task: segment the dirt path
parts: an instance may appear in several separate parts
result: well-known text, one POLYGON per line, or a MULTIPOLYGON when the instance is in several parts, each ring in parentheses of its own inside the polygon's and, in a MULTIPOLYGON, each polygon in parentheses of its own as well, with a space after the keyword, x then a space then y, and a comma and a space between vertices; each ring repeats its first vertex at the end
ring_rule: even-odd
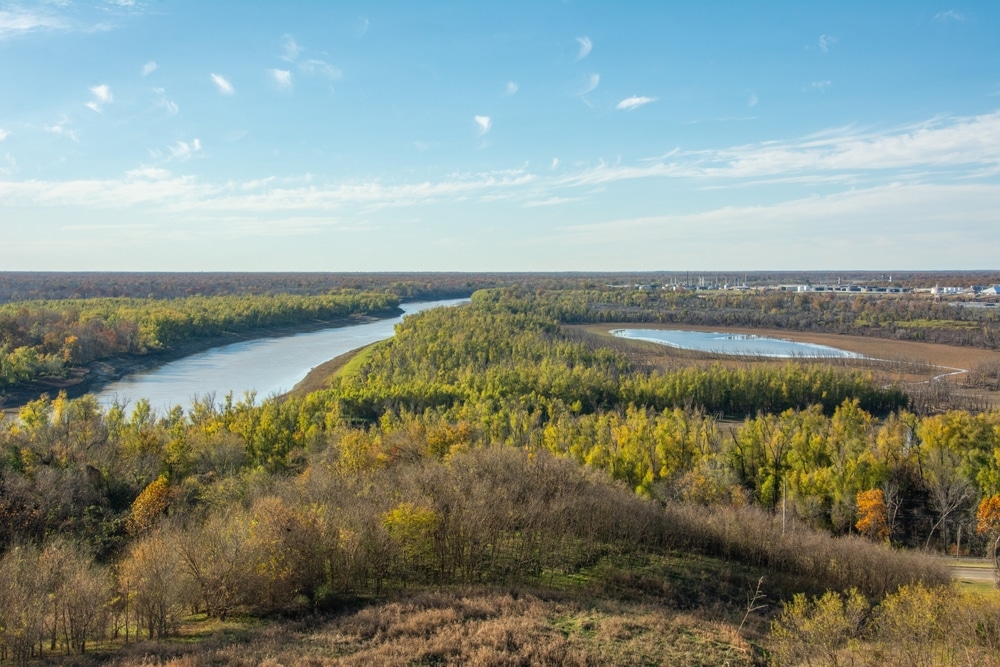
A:
POLYGON ((987 559, 983 559, 963 558, 959 560, 949 558, 944 561, 954 580, 962 582, 981 584, 986 583, 991 585, 995 582, 993 564, 987 559))

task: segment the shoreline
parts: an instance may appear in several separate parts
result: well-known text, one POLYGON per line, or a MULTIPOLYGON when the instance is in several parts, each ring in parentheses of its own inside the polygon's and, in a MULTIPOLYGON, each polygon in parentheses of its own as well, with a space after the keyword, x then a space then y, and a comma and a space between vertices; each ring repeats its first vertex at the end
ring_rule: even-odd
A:
MULTIPOLYGON (((400 316, 404 311, 399 307, 379 314, 354 315, 330 320, 315 320, 287 326, 254 328, 241 332, 201 339, 196 339, 172 348, 139 355, 124 355, 93 361, 85 365, 70 368, 69 377, 62 379, 38 380, 0 393, 0 410, 6 414, 16 414, 20 408, 47 393, 51 399, 63 391, 71 399, 98 392, 109 384, 129 374, 153 369, 188 356, 226 345, 260 339, 285 337, 303 333, 368 323, 400 316)), ((326 362, 316 369, 331 362, 326 362)))
POLYGON ((330 382, 343 368, 349 364, 354 357, 381 341, 377 341, 349 351, 339 355, 314 367, 290 390, 278 396, 278 400, 286 400, 293 397, 302 397, 313 392, 329 388, 330 382))

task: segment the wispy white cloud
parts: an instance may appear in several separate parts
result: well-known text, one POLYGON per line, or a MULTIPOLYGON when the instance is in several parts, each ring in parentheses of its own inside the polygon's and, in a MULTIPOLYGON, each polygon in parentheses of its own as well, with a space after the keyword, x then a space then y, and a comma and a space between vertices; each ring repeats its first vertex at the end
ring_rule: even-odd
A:
POLYGON ((825 93, 827 89, 831 86, 832 82, 829 80, 824 80, 820 81, 816 81, 812 82, 806 90, 809 91, 817 91, 821 93, 825 93))
MULTIPOLYGON (((245 187, 249 182, 231 182, 221 185, 202 184, 192 176, 174 176, 165 170, 153 168, 140 168, 119 179, 64 181, 0 181, 0 200, 13 203, 30 203, 42 206, 79 206, 89 210, 120 209, 149 203, 169 212, 205 213, 210 215, 293 211, 334 212, 346 206, 361 206, 372 209, 413 205, 426 205, 442 201, 486 196, 492 193, 521 190, 536 180, 535 175, 517 170, 453 176, 441 181, 387 185, 376 181, 317 184, 310 178, 301 178, 298 183, 288 181, 276 182, 271 179, 256 179, 251 187, 245 187)), ((184 152, 183 147, 176 145, 170 149, 184 152)), ((194 151, 193 144, 187 144, 189 153, 194 151)))
POLYGON ((196 138, 190 142, 180 141, 168 148, 171 158, 182 161, 189 159, 194 154, 202 150, 200 139, 196 138))
POLYGON ((600 75, 597 73, 593 73, 589 75, 586 85, 576 94, 580 96, 586 95, 596 89, 600 83, 600 75))
POLYGON ((94 111, 100 113, 105 105, 113 102, 113 96, 109 87, 105 84, 94 86, 89 89, 94 99, 93 99, 84 104, 94 111))
POLYGON ((592 49, 592 43, 588 36, 576 37, 579 48, 576 60, 579 61, 587 57, 590 53, 592 49))
POLYGON ((795 257, 798 264, 789 268, 827 267, 834 257, 838 268, 885 266, 887 260, 941 268, 963 262, 974 266, 988 257, 990 251, 969 247, 968 239, 985 234, 995 222, 995 212, 1000 204, 1000 186, 994 184, 966 185, 891 184, 863 189, 856 189, 825 196, 810 196, 763 206, 751 205, 719 207, 687 215, 650 216, 563 227, 556 231, 560 237, 582 245, 595 244, 610 251, 613 244, 633 244, 638 237, 647 242, 668 241, 679 257, 714 257, 720 266, 740 265, 750 269, 770 267, 777 257, 795 257), (858 245, 854 239, 862 235, 866 243, 858 245), (748 259, 760 261, 759 265, 747 266, 748 259), (704 229, 716 230, 714 234, 706 235, 704 229), (978 255, 969 263, 970 251, 978 255))
POLYGON ((964 13, 952 9, 935 14, 934 21, 941 23, 960 22, 964 22, 966 18, 964 13))
POLYGON ((369 28, 370 23, 368 18, 363 17, 359 17, 354 25, 354 29, 355 37, 359 39, 365 36, 369 28))
POLYGON ((25 10, 18 7, 12 7, 8 9, 0 9, 0 40, 18 35, 47 30, 64 30, 69 28, 68 22, 59 17, 35 10, 25 10))
POLYGON ((6 140, 6 139, 9 135, 9 131, 2 129, 4 128, 0 128, 0 141, 6 140))
POLYGON ((278 86, 284 88, 290 88, 292 85, 292 74, 290 70, 270 69, 268 72, 278 86))
POLYGON ((141 167, 126 172, 126 178, 131 179, 163 180, 172 177, 171 171, 165 169, 152 167, 141 167))
POLYGON ((177 104, 167 98, 165 89, 161 88, 154 88, 153 91, 158 97, 156 108, 162 108, 171 116, 175 115, 179 112, 179 108, 177 104))
POLYGON ((480 136, 486 134, 491 128, 492 124, 490 116, 480 115, 474 116, 474 120, 476 124, 479 128, 479 132, 480 136))
POLYGON ((971 179, 987 177, 1000 166, 1000 115, 999 111, 982 116, 942 119, 882 132, 860 133, 850 128, 839 128, 793 141, 773 141, 722 149, 685 151, 676 149, 665 155, 633 165, 605 163, 562 175, 553 183, 553 187, 594 187, 621 181, 651 178, 697 179, 710 188, 728 188, 766 183, 817 184, 881 182, 891 178, 901 182, 922 182, 932 173, 946 174, 951 179, 971 179))
POLYGON ((99 102, 104 103, 110 103, 113 99, 113 97, 110 88, 105 83, 91 88, 90 89, 91 93, 96 97, 99 102))
POLYGON ((823 34, 819 37, 818 42, 819 47, 822 52, 827 53, 832 45, 836 44, 839 41, 837 37, 823 34))
POLYGON ((141 74, 144 78, 159 68, 155 61, 150 61, 145 63, 141 70, 141 74))
POLYGON ((5 176, 10 176, 14 174, 18 171, 17 163, 13 156, 9 153, 6 153, 0 163, 0 175, 5 176))
POLYGON ((550 165, 550 170, 554 170, 558 167, 560 162, 558 157, 554 157, 550 165))
POLYGON ((283 60, 290 62, 295 62, 302 51, 302 49, 291 35, 287 34, 283 36, 283 45, 284 53, 279 57, 283 60))
POLYGON ((573 198, 553 196, 545 199, 528 201, 524 203, 524 207, 529 208, 533 208, 553 206, 583 201, 585 199, 581 197, 571 197, 573 198))
MULTIPOLYGON (((295 63, 302 74, 312 76, 316 75, 325 77, 332 80, 339 80, 343 74, 341 70, 335 66, 328 63, 321 59, 311 58, 300 60, 300 56, 306 51, 291 35, 286 34, 283 38, 283 46, 284 52, 279 58, 289 63, 295 63)), ((290 70, 274 69, 268 70, 277 83, 282 86, 291 86, 291 74, 290 70)))
POLYGON ((980 116, 940 119, 884 132, 858 133, 848 130, 837 130, 796 141, 772 142, 688 155, 675 162, 675 166, 689 160, 684 170, 692 169, 691 175, 733 177, 779 177, 825 172, 853 172, 861 175, 893 170, 893 178, 905 179, 909 170, 953 171, 963 167, 974 169, 1000 166, 1000 111, 980 116))
POLYGON ((759 101, 758 97, 756 93, 752 93, 749 97, 746 105, 750 108, 756 107, 759 101))
POLYGON ((633 110, 644 105, 651 103, 658 99, 654 97, 638 96, 631 96, 631 97, 624 99, 617 104, 616 109, 621 110, 633 110))
POLYGON ((944 168, 961 165, 1000 164, 1000 111, 980 116, 936 120, 887 132, 866 134, 836 133, 796 142, 775 142, 745 149, 730 149, 729 167, 738 172, 747 170, 758 173, 777 173, 807 169, 857 169, 861 170, 914 168, 919 167, 944 168))
POLYGON ((508 96, 512 96, 518 92, 518 84, 513 81, 508 81, 505 88, 505 94, 508 96))
POLYGON ((225 77, 214 73, 210 74, 211 79, 216 85, 221 93, 227 95, 232 95, 236 92, 233 86, 225 77))
POLYGON ((88 2, 69 0, 4 0, 0 5, 0 41, 18 36, 44 32, 73 32, 96 33, 106 32, 121 27, 122 18, 135 15, 140 11, 142 5, 134 0, 92 0, 88 2))
POLYGON ((307 59, 300 62, 298 65, 300 71, 305 74, 323 76, 332 80, 338 80, 342 78, 343 74, 342 70, 322 60, 316 59, 307 59))
POLYGON ((76 131, 69 128, 68 125, 69 121, 67 117, 63 116, 60 121, 55 124, 43 126, 44 131, 58 136, 65 137, 75 142, 79 141, 76 131))

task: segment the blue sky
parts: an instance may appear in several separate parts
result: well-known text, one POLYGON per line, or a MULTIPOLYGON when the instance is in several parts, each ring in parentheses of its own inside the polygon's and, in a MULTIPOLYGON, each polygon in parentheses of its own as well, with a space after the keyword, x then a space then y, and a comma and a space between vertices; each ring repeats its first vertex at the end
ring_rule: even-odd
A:
POLYGON ((990 2, 521 2, 250 2, 162 0, 0 1, 0 270, 183 270, 406 271, 1000 269, 1000 5, 990 2))

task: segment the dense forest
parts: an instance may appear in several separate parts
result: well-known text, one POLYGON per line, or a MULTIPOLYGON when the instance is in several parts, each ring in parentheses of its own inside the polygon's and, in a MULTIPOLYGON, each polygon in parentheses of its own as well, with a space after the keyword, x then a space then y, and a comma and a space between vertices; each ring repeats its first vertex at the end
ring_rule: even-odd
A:
POLYGON ((342 291, 338 293, 314 296, 285 295, 194 297, 167 300, 115 298, 20 302, 0 306, 0 389, 32 381, 44 376, 61 377, 72 367, 119 355, 138 355, 173 347, 198 339, 215 338, 243 331, 320 322, 329 323, 352 316, 387 315, 398 307, 398 297, 384 293, 342 291))
MULTIPOLYGON (((602 596, 637 596, 677 610, 700 609, 716 622, 742 628, 756 606, 741 599, 747 582, 763 576, 769 611, 756 613, 750 644, 737 629, 718 658, 734 662, 907 664, 916 640, 926 664, 995 664, 1000 641, 994 597, 968 596, 944 587, 948 574, 918 551, 944 552, 958 547, 982 555, 1000 532, 1000 412, 915 414, 905 392, 862 371, 807 363, 743 367, 706 363, 664 372, 635 366, 624 353, 567 336, 563 324, 633 314, 662 318, 690 298, 633 290, 532 290, 504 288, 476 292, 470 304, 412 315, 320 392, 256 402, 253 396, 207 396, 159 415, 144 401, 103 410, 93 398, 44 397, 27 404, 0 428, 0 659, 17 662, 173 635, 192 612, 211 617, 323 614, 414 590, 480 585, 519 590, 582 586, 602 596), (680 593, 671 561, 698 557, 728 573, 680 593)), ((187 298, 161 303, 108 300, 35 306, 53 322, 85 323, 80 313, 119 304, 148 346, 261 318, 317 303, 313 297, 187 298), (161 330, 141 323, 174 322, 161 330)), ((344 314, 394 307, 395 294, 346 293, 323 298, 344 314)), ((696 299, 728 317, 753 308, 744 302, 696 299)), ((816 297, 806 311, 826 323, 825 299, 816 297)), ((566 647, 546 664, 573 663, 566 647)), ((443 653, 438 662, 457 662, 461 653, 443 653)), ((775 300, 775 311, 803 305, 775 300)))

